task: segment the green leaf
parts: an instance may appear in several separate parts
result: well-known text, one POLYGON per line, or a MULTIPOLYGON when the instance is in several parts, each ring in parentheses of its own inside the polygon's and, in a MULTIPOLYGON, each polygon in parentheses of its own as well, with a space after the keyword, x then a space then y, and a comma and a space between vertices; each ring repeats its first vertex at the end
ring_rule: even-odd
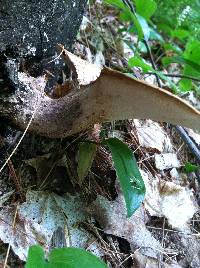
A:
POLYGON ((168 83, 172 90, 173 88, 174 93, 178 92, 178 87, 166 76, 162 73, 153 69, 149 64, 145 63, 143 59, 139 57, 133 57, 128 60, 128 65, 131 67, 139 67, 143 69, 141 70, 145 73, 150 72, 152 72, 156 74, 162 79, 167 82, 168 82, 168 83))
POLYGON ((125 5, 122 0, 104 0, 104 3, 110 5, 114 6, 118 8, 123 9, 125 8, 125 5))
POLYGON ((27 262, 25 266, 25 268, 46 268, 48 264, 45 260, 44 253, 44 251, 42 247, 35 245, 29 248, 28 254, 28 258, 27 262))
POLYGON ((136 12, 143 17, 148 20, 153 15, 157 8, 157 5, 155 1, 153 0, 134 0, 136 7, 136 12))
POLYGON ((92 163, 97 149, 97 145, 95 143, 87 142, 81 142, 79 146, 78 164, 77 170, 79 182, 80 186, 81 185, 90 168, 91 168, 92 163))
POLYGON ((85 250, 77 248, 61 248, 57 249, 53 249, 49 256, 49 261, 50 265, 49 268, 107 268, 107 265, 98 258, 89 252, 85 250))
POLYGON ((195 77, 199 77, 200 79, 200 42, 196 40, 189 40, 189 41, 186 46, 186 48, 183 54, 183 56, 185 60, 185 64, 183 72, 183 74, 188 75, 195 77))
POLYGON ((150 35, 150 32, 151 30, 147 22, 144 17, 143 17, 140 15, 136 13, 135 16, 136 17, 139 24, 140 25, 138 30, 138 28, 136 24, 135 24, 137 28, 138 34, 139 36, 139 30, 140 29, 142 29, 142 33, 140 37, 140 40, 143 36, 145 40, 148 40, 150 35))
POLYGON ((189 67, 193 69, 193 71, 189 72, 186 73, 190 75, 196 76, 192 74, 195 70, 195 75, 198 71, 199 76, 200 74, 200 65, 197 63, 186 58, 181 57, 177 56, 173 56, 175 57, 163 57, 162 61, 164 65, 168 65, 172 63, 176 63, 188 65, 189 67))
POLYGON ((190 36, 190 32, 186 30, 179 28, 180 29, 176 29, 172 31, 171 32, 171 36, 177 38, 181 40, 183 40, 189 37, 190 36))
POLYGON ((139 40, 143 39, 144 35, 143 28, 142 30, 142 25, 141 25, 139 20, 137 19, 140 17, 136 17, 132 12, 131 14, 131 18, 137 30, 138 38, 139 40))
POLYGON ((112 157, 117 175, 119 179, 123 194, 125 199, 127 211, 127 217, 131 217, 135 211, 139 208, 144 199, 145 193, 145 186, 142 178, 135 158, 132 152, 125 143, 116 138, 110 138, 102 143, 107 145, 111 151, 112 157))
POLYGON ((189 162, 188 161, 185 165, 184 169, 186 173, 189 173, 197 171, 200 169, 200 166, 195 165, 189 162))
POLYGON ((149 72, 149 71, 153 72, 154 70, 149 64, 145 63, 143 59, 139 57, 131 57, 130 59, 129 57, 128 64, 131 67, 139 67, 143 69, 141 70, 145 73, 149 72))
POLYGON ((188 79, 181 79, 179 82, 179 87, 182 92, 186 92, 191 90, 192 88, 192 81, 188 79))
POLYGON ((157 27, 158 30, 163 32, 169 35, 170 37, 171 35, 172 29, 168 24, 164 23, 159 23, 158 22, 157 27))
POLYGON ((94 255, 87 251, 83 249, 75 248, 61 248, 52 250, 49 255, 49 261, 45 261, 43 248, 39 246, 32 246, 29 250, 27 264, 26 262, 25 268, 108 268, 107 265, 94 255))

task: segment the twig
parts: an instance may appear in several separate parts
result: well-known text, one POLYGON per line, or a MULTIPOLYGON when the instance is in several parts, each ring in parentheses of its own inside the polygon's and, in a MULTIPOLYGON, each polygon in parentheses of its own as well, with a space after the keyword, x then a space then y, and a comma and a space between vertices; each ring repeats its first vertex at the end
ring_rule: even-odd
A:
POLYGON ((135 14, 135 10, 133 4, 132 5, 131 1, 127 0, 122 0, 125 5, 128 6, 128 7, 131 11, 134 15, 135 14))
MULTIPOLYGON (((200 79, 197 78, 192 76, 180 74, 163 73, 162 74, 168 77, 172 77, 181 78, 188 79, 198 82, 200 82, 200 79)), ((156 76, 157 74, 153 72, 149 72, 145 74, 151 75, 155 75, 156 76)))
POLYGON ((0 169, 0 173, 1 173, 10 160, 17 150, 19 146, 24 138, 33 120, 36 112, 39 105, 39 101, 38 98, 32 115, 28 123, 26 128, 25 128, 24 132, 18 142, 13 150, 2 166, 0 169))
MULTIPOLYGON (((163 219, 162 234, 162 238, 161 245, 164 250, 165 243, 164 239, 165 241, 165 218, 163 219)), ((161 264, 163 261, 163 254, 160 254, 159 263, 159 268, 160 268, 162 264, 161 264)))
POLYGON ((11 160, 8 161, 8 166, 10 173, 11 178, 12 178, 15 185, 15 187, 17 191, 19 194, 21 201, 24 201, 25 199, 25 195, 20 184, 20 181, 15 171, 13 164, 11 160))
POLYGON ((188 135, 184 128, 180 126, 175 126, 176 130, 179 134, 183 140, 188 146, 193 155, 195 156, 199 164, 200 162, 200 150, 198 148, 188 135))
MULTIPOLYGON (((3 268, 6 268, 9 254, 11 246, 11 243, 9 243, 5 259, 4 263, 3 268)), ((16 220, 18 209, 18 203, 15 210, 15 212, 12 226, 13 230, 14 231, 16 220)))
POLYGON ((63 53, 64 49, 64 46, 62 46, 62 49, 59 55, 54 58, 48 62, 47 63, 49 64, 55 61, 60 58, 63 53))
MULTIPOLYGON (((143 39, 143 41, 146 47, 147 51, 149 55, 152 66, 154 69, 155 70, 157 70, 157 68, 154 61, 153 56, 151 52, 151 50, 149 46, 148 41, 145 39, 143 39)), ((155 73, 155 75, 157 82, 158 86, 161 88, 162 86, 158 75, 155 73)))

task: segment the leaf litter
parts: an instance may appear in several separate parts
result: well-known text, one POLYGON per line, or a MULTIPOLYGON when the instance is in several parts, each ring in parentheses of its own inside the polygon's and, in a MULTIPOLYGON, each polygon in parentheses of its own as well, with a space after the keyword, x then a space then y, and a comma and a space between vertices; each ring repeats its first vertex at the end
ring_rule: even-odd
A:
MULTIPOLYGON (((89 246, 89 243, 94 239, 91 234, 79 228, 79 224, 87 220, 87 214, 83 209, 84 205, 80 200, 80 196, 74 196, 66 195, 62 197, 53 193, 34 191, 28 191, 26 197, 26 201, 19 206, 16 226, 13 231, 12 224, 15 207, 11 206, 5 206, 0 213, 1 222, 0 229, 0 238, 6 243, 10 243, 13 250, 22 260, 26 260, 28 249, 31 245, 38 244, 44 245, 47 252, 51 247, 51 241, 53 234, 59 227, 63 229, 67 246, 84 248, 89 246)), ((95 251, 96 255, 103 255, 95 242, 92 246, 92 251, 95 251)))
MULTIPOLYGON (((190 267, 199 267, 199 242, 194 235, 194 223, 191 227, 190 220, 193 216, 197 215, 197 221, 199 221, 197 205, 194 194, 194 190, 190 189, 189 184, 184 185, 180 170, 182 163, 177 155, 177 150, 171 142, 171 135, 159 124, 150 120, 134 120, 134 125, 131 130, 138 139, 138 144, 132 143, 135 147, 136 153, 139 146, 145 154, 141 157, 141 170, 147 191, 144 203, 129 220, 126 217, 126 213, 124 201, 120 192, 111 200, 97 194, 97 198, 88 206, 79 195, 74 196, 67 194, 62 197, 53 193, 41 191, 28 191, 26 201, 19 206, 17 220, 15 229, 13 230, 12 225, 14 214, 16 207, 14 205, 4 205, 0 213, 1 224, 0 227, 0 238, 6 243, 10 243, 14 252, 24 261, 27 254, 27 250, 30 245, 37 243, 43 244, 47 251, 51 246, 53 234, 57 229, 62 228, 65 239, 67 245, 73 246, 87 247, 90 242, 95 254, 101 257, 107 255, 104 251, 91 233, 79 228, 80 223, 92 218, 92 224, 98 222, 98 226, 103 229, 104 235, 111 235, 115 237, 121 237, 129 242, 131 249, 131 255, 128 257, 133 260, 132 265, 137 263, 138 267, 158 267, 160 254, 165 254, 167 262, 163 262, 163 267, 169 268, 190 267), (158 239, 154 232, 152 232, 149 225, 155 217, 158 221, 164 218, 168 221, 167 226, 165 231, 165 227, 161 228, 162 234, 158 239), (169 257, 172 251, 171 244, 175 245, 175 250, 178 243, 180 243, 184 251, 184 255, 178 264, 176 257, 169 257), (177 231, 177 244, 170 242, 168 246, 163 245, 163 239, 167 241, 167 234, 177 231), (156 174, 152 174, 147 168, 149 164, 145 159, 144 156, 149 159, 153 156, 149 163, 155 167, 156 174), (168 155, 168 160, 163 161, 162 165, 157 161, 156 163, 156 158, 162 157, 168 155)), ((103 48, 101 51, 89 52, 91 60, 96 62, 100 65, 105 61, 103 48)), ((49 156, 42 159, 38 157, 39 166, 33 163, 36 160, 29 160, 29 164, 36 168, 38 179, 45 170, 40 171, 40 164, 48 162, 49 156)), ((100 70, 98 67, 94 73, 89 69, 94 76, 90 79, 94 80, 99 76, 100 70)), ((84 84, 88 83, 87 78, 78 76, 78 81, 84 84)), ((85 31, 90 23, 85 19, 83 28, 85 31)), ((11 196, 12 192, 4 195, 5 199, 2 204, 11 196)), ((69 58, 73 63, 73 57, 69 54, 69 58)), ((198 145, 199 136, 195 136, 198 145)), ((111 263, 110 267, 119 267, 111 263)), ((77 68, 81 70, 82 62, 77 68)), ((125 45, 124 49, 125 55, 127 48, 125 45)), ((113 14, 110 19, 113 21, 113 14)), ((116 55, 117 60, 120 55, 116 55)), ((123 67, 123 62, 119 62, 123 67)), ((46 166, 46 169, 52 162, 46 166)), ((107 160, 101 159, 102 162, 107 160)))

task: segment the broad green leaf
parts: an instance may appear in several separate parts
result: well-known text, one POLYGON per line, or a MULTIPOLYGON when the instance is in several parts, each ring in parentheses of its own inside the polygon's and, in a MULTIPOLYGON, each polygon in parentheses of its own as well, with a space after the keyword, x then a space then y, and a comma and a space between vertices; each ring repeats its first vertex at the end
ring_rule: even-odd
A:
POLYGON ((153 0, 134 0, 136 7, 136 12, 146 19, 148 20, 153 15, 157 8, 157 5, 155 1, 153 0))
POLYGON ((190 33, 189 31, 182 29, 176 29, 172 31, 171 32, 171 36, 177 38, 181 40, 183 40, 189 37, 190 33))
POLYGON ((158 30, 163 32, 169 35, 170 37, 171 35, 172 29, 168 24, 164 23, 159 23, 158 22, 157 27, 158 30))
POLYGON ((137 30, 138 35, 138 39, 141 40, 143 39, 144 35, 143 29, 141 23, 139 22, 142 22, 138 20, 139 16, 140 15, 136 16, 135 14, 131 13, 131 18, 137 30))
MULTIPOLYGON (((163 57, 162 61, 164 65, 168 65, 172 63, 178 63, 187 65, 194 70, 189 73, 188 74, 192 75, 193 71, 194 72, 200 76, 200 65, 197 63, 186 58, 181 57, 177 56, 173 56, 175 57, 163 57)), ((195 76, 194 74, 193 76, 195 76)))
POLYGON ((45 261, 44 252, 43 248, 39 246, 34 245, 29 248, 28 254, 28 258, 27 262, 25 266, 25 268, 46 268, 48 267, 48 263, 45 261))
MULTIPOLYGON (((143 35, 145 40, 148 40, 149 38, 151 29, 150 28, 145 18, 140 15, 136 13, 135 16, 136 17, 138 22, 139 22, 140 26, 140 28, 142 28, 143 35)), ((138 27, 137 30, 138 32, 138 27)), ((140 38, 141 40, 141 37, 140 38)))
POLYGON ((200 78, 200 42, 196 40, 191 40, 187 43, 186 48, 183 54, 184 59, 187 61, 184 68, 183 73, 183 74, 192 76, 200 78))
POLYGON ((32 246, 29 250, 28 259, 25 268, 107 268, 107 265, 102 261, 94 255, 87 251, 83 249, 77 248, 64 248, 54 249, 50 252, 49 256, 48 261, 45 260, 44 255, 44 250, 39 246, 32 246))
POLYGON ((186 92, 191 90, 192 86, 192 81, 188 79, 181 79, 179 82, 179 87, 182 92, 186 92))
POLYGON ((143 69, 141 70, 145 73, 149 72, 153 72, 154 70, 149 64, 145 63, 143 59, 139 57, 131 57, 130 59, 129 57, 128 64, 131 67, 139 67, 143 69))
MULTIPOLYGON (((129 12, 122 12, 124 11, 120 12, 120 13, 119 17, 122 22, 130 22, 131 19, 130 16, 129 12)), ((127 32, 127 27, 126 30, 127 32)))
POLYGON ((131 217, 135 211, 139 208, 144 199, 145 193, 145 186, 142 178, 135 158, 132 152, 125 143, 116 138, 111 138, 102 142, 107 145, 111 152, 113 161, 117 176, 118 176, 126 204, 127 212, 127 217, 131 217))
POLYGON ((53 249, 49 255, 49 268, 107 268, 107 265, 94 255, 87 251, 83 249, 75 248, 61 248, 57 249, 53 249))
POLYGON ((79 182, 79 184, 82 184, 83 181, 88 172, 91 167, 95 154, 97 149, 97 145, 95 143, 87 142, 81 142, 79 146, 78 164, 77 170, 79 182))
POLYGON ((118 8, 123 9, 125 8, 125 5, 122 0, 104 0, 104 3, 110 5, 114 6, 118 8))

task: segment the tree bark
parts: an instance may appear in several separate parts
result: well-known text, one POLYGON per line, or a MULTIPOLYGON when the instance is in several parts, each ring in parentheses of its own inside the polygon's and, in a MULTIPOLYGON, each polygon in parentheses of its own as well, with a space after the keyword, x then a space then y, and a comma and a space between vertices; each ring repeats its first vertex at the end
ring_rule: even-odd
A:
POLYGON ((63 44, 68 50, 71 50, 81 23, 87 0, 12 0, 0 0, 0 92, 4 89, 11 86, 15 89, 18 83, 17 79, 18 77, 17 72, 22 71, 26 72, 35 77, 39 76, 46 71, 50 71, 53 75, 54 79, 50 82, 49 89, 59 78, 63 63, 59 59, 50 63, 49 62, 57 55, 56 48, 56 44, 59 43, 63 44), (4 66, 8 59, 13 59, 9 66, 4 66), (5 84, 10 81, 10 84, 5 84), (17 63, 18 68, 15 67, 17 63))

